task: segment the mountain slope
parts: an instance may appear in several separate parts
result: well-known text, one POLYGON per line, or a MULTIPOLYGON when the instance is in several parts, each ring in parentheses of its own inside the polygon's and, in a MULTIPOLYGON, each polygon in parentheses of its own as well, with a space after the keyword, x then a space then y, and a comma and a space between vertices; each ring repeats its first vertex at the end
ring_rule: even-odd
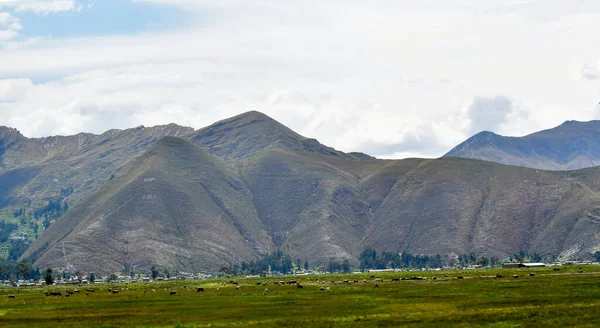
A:
POLYGON ((568 121, 555 128, 538 132, 524 137, 505 137, 489 132, 482 132, 470 138, 450 151, 445 157, 458 157, 478 159, 492 161, 504 164, 551 170, 570 170, 596 166, 600 165, 600 121, 581 122, 573 121, 568 121))
POLYGON ((255 258, 273 250, 273 245, 257 215, 248 192, 243 183, 222 161, 182 139, 169 137, 162 139, 118 176, 99 190, 95 195, 80 203, 46 231, 40 239, 35 242, 24 256, 33 258, 39 266, 62 266, 74 264, 78 270, 106 270, 119 271, 126 265, 147 269, 151 265, 170 268, 218 270, 220 266, 255 258))
POLYGON ((458 254, 475 253, 503 257, 520 250, 539 253, 544 256, 565 255, 575 248, 577 254, 594 251, 600 247, 596 236, 600 230, 599 221, 590 219, 587 213, 595 213, 600 207, 600 198, 579 180, 568 178, 561 173, 500 165, 494 163, 464 159, 448 158, 430 161, 400 178, 378 210, 366 235, 365 243, 377 248, 400 252, 405 251, 428 254, 437 253, 447 254, 453 252, 458 254))
POLYGON ((19 234, 32 241, 45 225, 51 224, 63 212, 47 211, 50 202, 60 203, 65 209, 68 204, 73 205, 91 194, 163 136, 184 136, 192 134, 193 129, 170 124, 148 128, 141 127, 125 130, 113 130, 97 135, 83 133, 73 136, 60 136, 34 139, 25 137, 16 130, 0 126, 0 173, 10 177, 35 168, 36 174, 20 182, 18 188, 11 189, 10 196, 0 203, 0 220, 13 221, 20 225, 19 234), (20 212, 19 216, 12 215, 16 211, 20 212))

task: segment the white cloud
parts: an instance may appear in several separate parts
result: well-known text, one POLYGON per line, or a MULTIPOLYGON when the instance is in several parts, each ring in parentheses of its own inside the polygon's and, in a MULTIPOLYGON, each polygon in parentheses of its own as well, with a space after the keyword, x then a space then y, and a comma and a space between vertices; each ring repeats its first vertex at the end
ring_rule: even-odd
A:
POLYGON ((76 0, 0 0, 0 9, 5 8, 11 8, 17 11, 30 11, 34 12, 38 14, 46 14, 59 12, 66 11, 78 10, 78 7, 76 5, 76 0))
POLYGON ((511 100, 504 96, 497 96, 493 97, 475 97, 468 109, 468 115, 471 121, 471 135, 482 131, 496 131, 497 127, 507 122, 507 118, 513 110, 513 104, 511 100))
POLYGON ((523 9, 498 10, 501 0, 451 2, 442 0, 350 2, 333 1, 281 2, 228 0, 220 1, 181 1, 167 3, 183 5, 187 8, 210 9, 211 17, 199 16, 204 25, 176 31, 131 35, 39 40, 34 47, 16 46, 0 50, 0 98, 0 124, 17 127, 29 136, 76 133, 81 131, 100 132, 107 129, 174 122, 199 128, 223 118, 253 109, 263 111, 302 134, 344 151, 362 151, 384 157, 439 156, 481 128, 508 135, 521 135, 562 123, 566 119, 596 119, 599 84, 581 79, 581 66, 600 58, 600 14, 592 10, 583 11, 551 0, 563 10, 551 20, 541 20, 523 9), (474 99, 504 93, 511 103, 510 109, 473 105, 474 99), (485 119, 486 112, 476 108, 491 108, 498 115, 491 121, 485 119))
POLYGON ((18 19, 13 16, 8 12, 0 12, 0 46, 1 46, 8 41, 15 39, 19 36, 19 32, 24 27, 20 23, 19 19, 18 19))
POLYGON ((600 79, 600 68, 597 66, 588 65, 584 65, 584 66, 581 71, 581 76, 583 79, 592 80, 596 80, 600 79))

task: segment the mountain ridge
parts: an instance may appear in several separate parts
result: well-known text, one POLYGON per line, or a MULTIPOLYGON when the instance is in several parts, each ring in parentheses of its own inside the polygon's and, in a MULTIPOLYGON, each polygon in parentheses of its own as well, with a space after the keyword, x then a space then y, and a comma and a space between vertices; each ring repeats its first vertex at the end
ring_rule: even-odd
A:
POLYGON ((521 137, 505 137, 485 130, 471 137, 448 152, 444 157, 461 157, 493 161, 504 164, 551 170, 572 170, 600 165, 600 120, 586 122, 574 121, 567 121, 557 127, 540 131, 521 137))

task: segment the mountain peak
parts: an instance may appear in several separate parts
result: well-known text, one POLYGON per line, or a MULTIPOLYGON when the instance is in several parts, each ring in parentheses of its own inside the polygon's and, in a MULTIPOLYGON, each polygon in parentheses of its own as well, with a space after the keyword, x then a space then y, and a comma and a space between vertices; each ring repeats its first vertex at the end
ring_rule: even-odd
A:
POLYGON ((352 159, 357 158, 323 145, 314 139, 309 139, 304 137, 267 115, 257 111, 250 111, 215 123, 205 128, 199 130, 190 138, 194 143, 209 150, 213 154, 221 157, 233 159, 247 158, 258 154, 263 151, 273 149, 288 151, 301 150, 324 155, 352 159))

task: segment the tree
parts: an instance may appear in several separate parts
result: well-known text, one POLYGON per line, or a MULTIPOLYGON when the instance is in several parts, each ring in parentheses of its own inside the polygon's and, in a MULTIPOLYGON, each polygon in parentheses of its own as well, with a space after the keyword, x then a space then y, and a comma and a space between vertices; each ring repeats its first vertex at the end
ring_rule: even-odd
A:
POLYGON ((118 280, 118 278, 116 274, 113 273, 109 275, 108 280, 110 282, 114 282, 118 280))
POLYGON ((88 279, 90 283, 94 283, 95 281, 95 274, 92 272, 91 271, 88 277, 88 279))
POLYGON ((349 273, 351 269, 351 267, 350 263, 348 259, 344 259, 344 260, 341 266, 341 271, 344 273, 349 273))
POLYGON ((19 263, 16 268, 17 269, 18 277, 22 279, 27 279, 29 275, 30 271, 30 269, 28 265, 24 263, 19 263))
POLYGON ((304 267, 305 271, 308 271, 309 267, 309 264, 307 260, 304 264, 304 267))
POLYGON ((156 279, 159 275, 159 273, 158 269, 154 266, 152 266, 151 269, 151 275, 152 279, 156 279))
POLYGON ((488 266, 489 264, 489 259, 484 256, 482 256, 478 262, 478 264, 484 266, 488 266))
POLYGON ((472 264, 470 265, 476 264, 476 259, 477 261, 475 253, 471 252, 469 255, 469 264, 472 264))
POLYGON ((52 274, 52 270, 51 268, 47 268, 44 278, 47 285, 52 285, 54 283, 54 279, 52 274))
POLYGON ((377 256, 377 253, 375 249, 371 248, 366 248, 368 249, 363 250, 359 256, 361 270, 375 268, 377 256))
POLYGON ((600 262, 600 251, 596 251, 593 256, 594 256, 594 258, 596 262, 600 262))

